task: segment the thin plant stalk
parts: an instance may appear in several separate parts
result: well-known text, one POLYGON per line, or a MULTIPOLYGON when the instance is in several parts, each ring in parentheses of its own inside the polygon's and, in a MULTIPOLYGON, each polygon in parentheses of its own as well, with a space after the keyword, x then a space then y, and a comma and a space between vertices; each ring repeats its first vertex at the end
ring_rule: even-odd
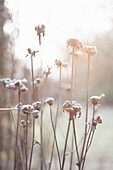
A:
POLYGON ((16 170, 17 166, 17 149, 19 136, 19 125, 20 111, 20 88, 18 88, 18 114, 17 121, 16 134, 15 147, 15 152, 14 165, 14 170, 16 170))
POLYGON ((64 149, 63 156, 62 166, 61 170, 63 170, 64 169, 65 157, 67 145, 69 133, 71 120, 71 116, 70 114, 68 125, 66 136, 64 149))
POLYGON ((76 132, 74 120, 74 117, 72 121, 73 123, 73 130, 74 134, 75 144, 76 151, 78 162, 79 164, 80 158, 79 160, 79 155, 77 142, 76 132))
MULTIPOLYGON (((19 138, 18 139, 18 144, 20 156, 21 161, 22 165, 22 170, 25 170, 24 165, 24 164, 23 158, 22 151, 19 138)), ((14 127, 16 133, 16 126, 13 113, 11 109, 10 112, 11 110, 11 115, 14 127)), ((10 106, 11 104, 11 90, 10 92, 10 106)))
POLYGON ((26 142, 25 140, 26 145, 25 148, 26 162, 26 170, 28 169, 28 114, 26 114, 26 131, 25 136, 26 134, 25 138, 26 142))
POLYGON ((81 159, 79 164, 80 164, 79 166, 81 167, 81 164, 82 159, 85 147, 86 140, 87 134, 87 130, 88 116, 88 97, 89 91, 88 93, 89 87, 89 80, 90 66, 90 54, 88 54, 88 66, 87 79, 87 83, 86 96, 86 113, 85 126, 85 132, 83 144, 81 155, 81 159))
POLYGON ((50 105, 50 114, 52 127, 54 135, 55 142, 58 156, 59 163, 60 169, 61 170, 61 162, 59 149, 57 140, 56 133, 53 121, 52 114, 52 110, 50 105))
POLYGON ((35 130, 35 118, 33 116, 33 129, 32 140, 32 144, 30 157, 29 168, 29 170, 31 170, 32 157, 33 153, 34 142, 35 130))
MULTIPOLYGON (((73 151, 74 147, 73 146, 74 140, 73 138, 72 140, 71 148, 71 152, 70 165, 69 170, 72 170, 72 166, 73 158, 73 151)), ((73 137, 73 136, 72 134, 72 139, 73 137)))
MULTIPOLYGON (((33 116, 33 129, 32 142, 31 150, 30 157, 29 166, 29 170, 31 170, 32 157, 33 153, 34 142, 35 130, 35 119, 33 116)), ((33 57, 31 54, 31 68, 32 82, 32 103, 34 100, 34 78, 33 65, 33 57)))
MULTIPOLYGON (((61 65, 60 67, 59 70, 60 68, 59 73, 59 79, 58 92, 58 99, 57 108, 55 120, 55 131, 56 133, 57 124, 57 120, 59 111, 60 97, 60 93, 61 87, 60 89, 61 83, 61 65)), ((51 154, 49 166, 49 170, 51 169, 51 166, 53 158, 54 146, 54 138, 53 140, 52 149, 51 154)))

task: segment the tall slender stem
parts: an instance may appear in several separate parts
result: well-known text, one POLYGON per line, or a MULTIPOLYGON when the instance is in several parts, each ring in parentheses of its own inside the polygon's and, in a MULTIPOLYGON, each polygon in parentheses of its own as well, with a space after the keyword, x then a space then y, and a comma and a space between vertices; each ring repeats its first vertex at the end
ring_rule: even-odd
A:
POLYGON ((69 170, 72 170, 72 166, 73 158, 73 145, 74 141, 73 136, 72 134, 72 141, 71 148, 71 152, 70 165, 69 170))
MULTIPOLYGON (((23 157, 22 152, 22 151, 19 138, 18 139, 18 144, 20 156, 21 161, 22 165, 22 170, 25 170, 24 165, 23 157)), ((11 115, 14 127, 16 133, 16 126, 13 113, 11 109, 10 112, 11 110, 11 115)), ((11 106, 11 102, 12 104, 11 99, 11 89, 10 92, 10 108, 11 106)))
POLYGON ((77 142, 76 131, 75 126, 74 119, 72 120, 73 122, 73 129, 75 141, 76 152, 77 154, 78 164, 80 160, 79 158, 79 155, 77 142))
MULTIPOLYGON (((31 169, 32 158, 33 152, 34 143, 35 131, 35 119, 33 116, 33 129, 32 142, 31 151, 29 165, 29 170, 31 169)), ((31 55, 31 67, 32 81, 32 103, 34 100, 34 78, 33 65, 33 58, 32 57, 34 56, 31 55)))
MULTIPOLYGON (((55 120, 55 133, 56 131, 57 125, 57 121, 59 110, 60 97, 60 93, 61 87, 60 89, 61 83, 61 67, 60 65, 59 75, 59 79, 58 92, 58 99, 57 108, 55 120)), ((51 169, 52 159, 53 159, 54 145, 54 138, 53 140, 52 149, 51 154, 49 166, 49 170, 51 169)))
POLYGON ((28 169, 28 113, 26 116, 26 138, 25 136, 26 142, 25 152, 26 156, 26 170, 28 169))
POLYGON ((68 138, 69 134, 70 127, 71 119, 70 120, 71 115, 70 114, 68 125, 66 137, 65 142, 64 150, 63 157, 62 166, 61 170, 65 169, 64 168, 65 159, 65 155, 66 151, 68 138))
POLYGON ((31 152, 30 156, 29 169, 30 170, 31 170, 32 157, 33 153, 34 142, 35 130, 35 118, 33 116, 33 129, 32 142, 31 152))
POLYGON ((81 163, 84 151, 85 147, 86 140, 87 134, 87 129, 88 115, 88 94, 89 84, 89 80, 90 66, 90 54, 88 54, 88 66, 87 79, 87 84, 86 97, 86 113, 85 126, 85 134, 83 144, 81 155, 80 166, 81 168, 81 163))
POLYGON ((16 134, 15 147, 15 153, 14 166, 14 170, 16 170, 17 166, 17 148, 19 136, 19 125, 20 111, 20 88, 18 88, 18 112, 17 123, 16 134))
POLYGON ((61 162, 59 149, 57 141, 56 133, 53 121, 52 114, 52 110, 50 105, 50 114, 52 126, 54 135, 55 142, 58 156, 60 169, 61 170, 61 162))
POLYGON ((33 56, 31 56, 31 68, 32 80, 32 103, 34 99, 34 78, 33 65, 33 56))

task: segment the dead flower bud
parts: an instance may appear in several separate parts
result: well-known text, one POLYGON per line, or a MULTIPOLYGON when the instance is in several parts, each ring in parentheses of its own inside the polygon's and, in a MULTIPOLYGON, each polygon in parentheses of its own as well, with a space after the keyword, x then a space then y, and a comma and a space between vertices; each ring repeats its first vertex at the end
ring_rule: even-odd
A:
POLYGON ((87 53, 92 56, 96 54, 97 52, 97 50, 95 46, 91 46, 85 45, 84 47, 83 45, 82 51, 86 53, 87 53))
POLYGON ((45 75, 46 79, 51 73, 51 67, 47 66, 47 68, 43 71, 43 75, 45 75))
POLYGON ((22 83, 26 84, 27 83, 27 79, 25 78, 24 78, 20 81, 22 81, 22 83))
POLYGON ((105 95, 103 94, 100 96, 94 96, 90 97, 90 102, 94 105, 100 104, 98 103, 103 100, 105 97, 105 95))
POLYGON ((21 87, 20 86, 20 91, 23 92, 29 91, 28 90, 28 89, 23 83, 21 87))
POLYGON ((63 62, 62 65, 62 67, 67 68, 68 66, 68 62, 63 62))
POLYGON ((35 78, 34 83, 34 85, 39 85, 41 82, 42 81, 41 78, 35 78))
POLYGON ((28 53, 26 56, 27 57, 30 53, 30 55, 35 57, 36 53, 40 51, 36 50, 38 51, 34 51, 30 48, 27 49, 28 53))
POLYGON ((21 109, 23 112, 24 113, 26 114, 31 112, 35 109, 34 108, 32 105, 28 104, 27 105, 23 105, 22 104, 21 109))
POLYGON ((24 120, 21 120, 21 125, 22 127, 26 127, 26 124, 24 120))
POLYGON ((36 120, 39 116, 39 114, 38 116, 39 112, 38 110, 33 110, 32 113, 33 116, 36 120))
POLYGON ((96 119, 97 124, 101 124, 102 122, 102 118, 99 116, 97 116, 96 119))
POLYGON ((83 47, 82 43, 79 39, 75 38, 76 39, 69 39, 68 38, 67 43, 68 48, 69 46, 73 47, 77 49, 81 49, 83 47))
POLYGON ((69 108, 64 109, 71 114, 74 114, 74 109, 71 107, 67 107, 69 108))
POLYGON ((22 81, 20 80, 16 80, 14 83, 15 86, 17 87, 21 87, 22 85, 22 81))
POLYGON ((50 97, 46 99, 45 102, 46 103, 51 106, 51 104, 52 106, 54 102, 54 98, 50 97))
POLYGON ((62 66, 62 62, 60 60, 56 59, 55 61, 55 65, 58 67, 61 67, 62 66))
POLYGON ((39 101, 35 101, 37 102, 32 103, 32 105, 34 108, 35 109, 40 111, 42 107, 42 103, 39 101))
POLYGON ((68 100, 66 100, 63 105, 63 110, 64 112, 67 108, 71 107, 71 102, 68 100))

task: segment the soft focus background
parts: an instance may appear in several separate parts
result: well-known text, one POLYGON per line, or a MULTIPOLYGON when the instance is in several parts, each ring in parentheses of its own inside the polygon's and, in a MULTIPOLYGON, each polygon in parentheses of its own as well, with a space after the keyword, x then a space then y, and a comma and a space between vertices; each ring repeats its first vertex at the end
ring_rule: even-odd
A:
MULTIPOLYGON (((28 81, 27 86, 30 90, 24 95, 21 98, 22 103, 25 104, 31 102, 31 83, 30 62, 29 57, 25 58, 27 52, 27 48, 32 48, 39 51, 34 59, 35 77, 39 77, 41 70, 41 63, 44 71, 47 65, 52 67, 52 72, 48 78, 46 86, 46 96, 53 96, 57 101, 58 83, 59 73, 57 68, 54 64, 55 59, 60 59, 69 62, 68 68, 62 70, 62 85, 59 122, 58 131, 59 143, 62 151, 63 147, 63 141, 68 118, 62 111, 62 105, 65 100, 68 99, 69 93, 69 88, 71 77, 71 59, 66 46, 66 41, 70 38, 79 38, 84 44, 95 45, 98 51, 96 56, 91 56, 89 97, 93 95, 98 95, 105 93, 106 96, 104 101, 98 112, 103 118, 103 125, 98 126, 92 146, 88 154, 88 158, 86 164, 86 170, 112 170, 113 168, 113 106, 113 38, 113 0, 69 0, 59 0, 55 1, 51 0, 34 0, 30 1, 26 0, 0 0, 0 78, 8 77, 12 79, 14 78, 19 79, 26 77, 28 81), (42 24, 45 24, 45 36, 42 40, 42 44, 40 48, 38 41, 38 38, 34 27, 42 24), (63 135, 59 134, 62 130, 63 135)), ((13 160, 14 130, 9 112, 0 112, 0 170, 12 170, 13 160)), ((77 102, 82 103, 82 118, 77 123, 78 127, 77 132, 81 134, 84 132, 84 119, 85 109, 86 87, 87 61, 87 55, 85 56, 80 56, 76 62, 76 87, 73 92, 73 100, 76 95, 77 102)), ((52 138, 51 129, 49 118, 47 118, 47 113, 49 116, 49 110, 45 107, 46 113, 44 117, 45 122, 44 133, 44 138, 47 142, 44 146, 44 150, 47 163, 48 161, 51 146, 48 147, 52 138)), ((9 93, 0 83, 0 107, 10 107, 9 93)), ((35 163, 38 159, 39 165, 40 163, 38 156, 39 148, 37 145, 34 152, 34 169, 36 169, 35 163)), ((16 92, 12 96, 12 102, 13 108, 17 103, 16 92)), ((73 164, 73 169, 75 169, 75 161, 73 164)), ((54 111, 56 108, 56 104, 55 102, 54 111)), ((90 106, 90 111, 92 111, 91 104, 90 106)), ((35 136, 39 139, 39 135, 35 136)))

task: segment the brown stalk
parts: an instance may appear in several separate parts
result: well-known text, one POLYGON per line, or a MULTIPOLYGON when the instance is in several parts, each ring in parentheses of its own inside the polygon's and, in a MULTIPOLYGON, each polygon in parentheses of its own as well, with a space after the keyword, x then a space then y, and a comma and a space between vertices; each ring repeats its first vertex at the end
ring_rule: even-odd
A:
POLYGON ((87 130, 88 116, 88 94, 89 84, 89 80, 90 66, 90 54, 88 54, 88 66, 87 79, 87 84, 86 97, 86 113, 85 126, 85 134, 82 148, 81 156, 79 164, 79 165, 81 169, 81 164, 83 157, 82 159, 85 147, 86 140, 87 134, 87 130))
MULTIPOLYGON (((57 125, 57 121, 59 110, 60 96, 60 91, 61 87, 60 89, 61 81, 61 65, 60 67, 59 75, 59 79, 58 92, 58 99, 57 108, 55 120, 55 133, 56 131, 57 125)), ((53 158, 54 146, 54 138, 53 140, 52 149, 51 154, 49 166, 49 170, 51 169, 51 166, 53 158)))
MULTIPOLYGON (((20 156, 21 161, 22 165, 22 170, 25 170, 24 165, 23 157, 22 152, 22 151, 19 138, 18 139, 18 144, 20 156)), ((11 115, 14 127, 16 133, 16 126, 13 113, 11 109, 10 112, 11 110, 11 115)), ((11 105, 11 89, 10 91, 10 107, 11 105)))
POLYGON ((20 88, 18 88, 18 113, 17 122, 16 133, 15 146, 15 152, 14 165, 14 170, 18 169, 17 168, 17 149, 19 137, 19 126, 20 112, 20 88))
POLYGON ((28 169, 28 114, 26 114, 26 131, 25 136, 26 144, 25 148, 26 162, 26 170, 28 169))
POLYGON ((54 138, 56 146, 58 157, 60 169, 61 170, 61 162, 59 149, 57 140, 56 133, 53 121, 52 114, 52 110, 50 105, 50 114, 52 127, 53 128, 54 138))

